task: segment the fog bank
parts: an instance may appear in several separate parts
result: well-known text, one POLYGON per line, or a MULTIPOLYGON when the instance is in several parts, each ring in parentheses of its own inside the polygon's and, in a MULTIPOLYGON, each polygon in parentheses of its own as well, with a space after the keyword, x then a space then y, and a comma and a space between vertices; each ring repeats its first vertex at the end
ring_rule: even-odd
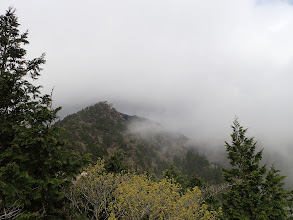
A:
MULTIPOLYGON (((265 149, 264 154, 279 155, 283 167, 292 167, 291 159, 293 138, 291 129, 293 122, 293 84, 293 10, 292 1, 287 0, 207 0, 203 1, 185 0, 180 1, 166 0, 157 1, 153 0, 144 1, 126 0, 92 1, 74 1, 0 0, 1 15, 10 5, 16 8, 22 30, 29 29, 28 57, 38 57, 45 51, 47 63, 44 67, 39 83, 44 86, 44 92, 49 93, 54 86, 54 106, 63 106, 62 116, 74 112, 85 106, 106 100, 114 105, 119 111, 129 114, 134 114, 157 121, 167 127, 204 143, 213 149, 223 148, 225 140, 229 141, 230 125, 237 114, 242 125, 249 128, 249 135, 254 136, 265 149)), ((293 176, 292 170, 288 175, 293 176)))

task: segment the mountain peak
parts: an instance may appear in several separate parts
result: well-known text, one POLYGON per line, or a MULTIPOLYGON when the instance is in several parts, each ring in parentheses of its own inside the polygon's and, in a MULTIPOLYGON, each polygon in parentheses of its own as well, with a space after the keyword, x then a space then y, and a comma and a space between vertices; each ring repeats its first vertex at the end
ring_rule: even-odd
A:
POLYGON ((59 126, 65 128, 61 136, 61 140, 65 142, 68 147, 77 151, 81 154, 91 153, 93 161, 100 157, 103 158, 109 158, 113 152, 118 152, 123 155, 124 162, 134 169, 138 169, 142 171, 151 171, 158 175, 162 175, 162 171, 166 169, 171 165, 175 165, 186 174, 196 173, 203 178, 209 175, 211 167, 207 159, 203 156, 196 153, 195 147, 190 145, 190 140, 184 135, 168 131, 160 124, 151 120, 134 115, 132 116, 118 112, 112 105, 105 102, 99 102, 65 118, 61 121, 57 122, 54 126, 59 126))

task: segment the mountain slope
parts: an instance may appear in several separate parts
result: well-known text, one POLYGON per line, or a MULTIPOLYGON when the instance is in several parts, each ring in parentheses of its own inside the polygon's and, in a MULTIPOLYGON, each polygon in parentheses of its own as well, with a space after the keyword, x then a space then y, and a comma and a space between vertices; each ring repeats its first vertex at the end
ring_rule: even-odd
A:
POLYGON ((190 140, 182 134, 174 133, 168 131, 161 125, 150 120, 135 116, 131 116, 117 112, 113 107, 105 102, 101 102, 92 106, 86 108, 74 114, 68 116, 54 125, 63 127, 64 131, 61 135, 61 140, 65 142, 68 147, 77 151, 82 154, 91 153, 94 161, 99 157, 106 158, 118 152, 123 155, 123 160, 130 168, 153 172, 158 176, 162 176, 162 171, 170 167, 171 164, 175 165, 185 174, 191 175, 195 173, 204 179, 209 182, 217 183, 221 181, 221 172, 219 167, 213 165, 203 156, 196 153, 195 146, 190 145, 190 140))

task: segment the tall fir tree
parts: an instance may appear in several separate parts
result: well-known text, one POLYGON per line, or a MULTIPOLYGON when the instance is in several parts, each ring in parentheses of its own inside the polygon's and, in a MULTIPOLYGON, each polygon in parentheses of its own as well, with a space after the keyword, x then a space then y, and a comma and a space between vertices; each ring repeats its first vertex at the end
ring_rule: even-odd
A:
POLYGON ((280 175, 278 170, 277 170, 272 166, 268 171, 266 165, 261 166, 260 162, 262 158, 262 154, 263 150, 256 152, 256 143, 253 138, 246 138, 246 130, 239 123, 236 118, 232 126, 233 132, 231 135, 232 143, 230 144, 226 142, 226 148, 232 169, 223 169, 224 180, 229 184, 229 190, 223 194, 223 208, 225 219, 239 219, 244 220, 265 219, 276 219, 280 220, 289 218, 292 205, 292 191, 288 191, 283 188, 284 184, 282 180, 286 177, 280 175))
POLYGON ((68 182, 69 178, 76 174, 88 160, 86 157, 79 157, 76 153, 65 150, 63 146, 56 138, 61 129, 51 126, 54 121, 60 108, 53 109, 51 95, 42 95, 40 91, 41 86, 35 86, 32 81, 37 80, 40 75, 41 65, 45 63, 44 55, 38 58, 30 60, 25 59, 26 51, 22 46, 29 43, 27 39, 28 32, 21 34, 18 28, 19 24, 13 8, 9 8, 4 15, 0 15, 0 206, 2 213, 2 217, 9 214, 18 215, 24 218, 41 218, 55 215, 63 199, 63 195, 61 191, 60 186, 68 182))

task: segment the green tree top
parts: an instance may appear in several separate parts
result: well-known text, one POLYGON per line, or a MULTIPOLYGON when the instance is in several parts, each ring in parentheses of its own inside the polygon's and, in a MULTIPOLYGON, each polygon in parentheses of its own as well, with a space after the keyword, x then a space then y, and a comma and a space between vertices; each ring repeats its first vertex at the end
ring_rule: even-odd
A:
POLYGON ((46 94, 42 95, 40 91, 40 86, 36 86, 30 82, 37 79, 40 74, 41 68, 41 64, 45 64, 44 55, 31 60, 25 59, 26 51, 22 46, 29 43, 27 39, 28 32, 20 34, 18 28, 19 24, 14 9, 9 8, 4 15, 0 15, 0 217, 1 215, 1 210, 4 214, 8 209, 19 210, 22 217, 27 218, 30 216, 46 217, 55 213, 63 198, 60 188, 69 178, 79 171, 81 167, 87 160, 86 158, 80 158, 75 152, 69 152, 65 150, 62 143, 58 142, 56 138, 60 131, 57 127, 52 128, 51 125, 57 117, 57 113, 61 108, 52 109, 51 105, 52 101, 51 96, 46 94))
POLYGON ((288 191, 283 188, 283 180, 285 177, 280 175, 278 170, 277 170, 272 166, 268 171, 265 164, 263 167, 259 164, 262 157, 263 150, 256 152, 256 143, 253 138, 246 138, 246 130, 239 123, 237 117, 231 127, 233 131, 231 135, 232 143, 230 144, 226 142, 226 148, 232 169, 223 169, 224 178, 230 189, 225 193, 223 195, 223 210, 225 215, 225 219, 289 219, 289 211, 291 207, 292 191, 288 191))

